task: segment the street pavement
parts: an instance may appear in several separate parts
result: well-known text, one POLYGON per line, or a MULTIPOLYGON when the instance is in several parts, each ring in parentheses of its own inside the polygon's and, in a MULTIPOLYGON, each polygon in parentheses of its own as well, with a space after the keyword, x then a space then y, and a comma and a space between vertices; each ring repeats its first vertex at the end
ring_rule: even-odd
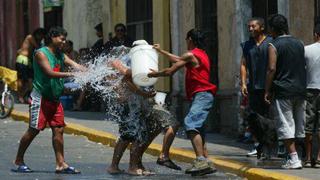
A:
MULTIPOLYGON (((280 168, 280 167, 283 162, 283 160, 279 158, 273 158, 267 161, 258 160, 254 157, 248 158, 245 156, 249 149, 250 149, 250 145, 238 142, 236 138, 234 138, 219 134, 215 133, 207 133, 207 146, 209 151, 209 155, 220 158, 231 160, 236 162, 240 162, 246 164, 251 167, 263 168, 271 171, 272 172, 278 172, 303 178, 312 179, 320 179, 320 173, 319 169, 309 168, 305 168, 302 170, 284 170, 280 168)), ((65 121, 67 122, 79 124, 93 129, 99 130, 118 135, 118 129, 117 124, 111 121, 106 120, 105 114, 101 112, 87 112, 69 111, 65 111, 65 121)), ((182 130, 178 132, 177 136, 174 141, 173 147, 188 150, 192 150, 191 144, 182 130)), ((15 110, 23 112, 27 112, 28 108, 27 105, 15 104, 15 110)), ((163 135, 161 133, 154 141, 153 143, 162 144, 163 135)), ((153 164, 156 160, 154 157, 153 164)))
MULTIPOLYGON (((15 179, 21 179, 25 180, 32 179, 50 179, 61 180, 84 179, 168 179, 172 178, 177 179, 193 179, 191 176, 187 175, 182 171, 175 171, 155 164, 156 157, 145 154, 143 161, 145 166, 157 173, 153 176, 139 177, 131 176, 127 174, 117 175, 111 175, 106 172, 106 168, 111 161, 113 153, 113 148, 89 141, 84 136, 75 136, 65 134, 64 138, 65 144, 65 152, 66 162, 83 172, 79 175, 63 175, 55 174, 55 159, 51 141, 51 130, 48 128, 43 131, 38 135, 30 146, 25 156, 25 163, 36 172, 30 173, 15 173, 10 170, 16 167, 12 163, 15 157, 19 143, 21 137, 27 128, 27 124, 22 122, 13 121, 11 118, 0 120, 0 142, 1 146, 0 151, 0 179, 4 179, 8 180, 15 179)), ((202 177, 201 179, 241 179, 233 175, 220 172, 202 177)), ((127 150, 120 164, 120 168, 124 169, 128 169, 129 154, 127 150)), ((189 165, 185 163, 179 163, 184 169, 189 165)))

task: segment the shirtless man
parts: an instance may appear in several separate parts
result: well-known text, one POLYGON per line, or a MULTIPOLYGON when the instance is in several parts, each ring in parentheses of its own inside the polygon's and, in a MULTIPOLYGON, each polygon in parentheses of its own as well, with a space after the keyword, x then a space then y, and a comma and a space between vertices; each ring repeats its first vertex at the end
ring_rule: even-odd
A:
POLYGON ((16 65, 16 69, 18 72, 18 90, 19 102, 21 103, 25 103, 24 97, 27 91, 31 89, 33 76, 32 65, 32 58, 34 50, 39 48, 41 42, 44 38, 46 34, 46 30, 42 28, 38 28, 31 34, 27 35, 22 44, 20 48, 17 52, 16 65))

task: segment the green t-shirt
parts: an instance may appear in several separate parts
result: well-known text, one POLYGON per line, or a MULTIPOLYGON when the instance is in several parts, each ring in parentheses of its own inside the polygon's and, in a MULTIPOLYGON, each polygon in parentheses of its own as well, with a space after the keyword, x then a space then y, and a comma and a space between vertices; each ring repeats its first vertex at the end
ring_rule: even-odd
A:
MULTIPOLYGON (((44 73, 39 65, 35 60, 33 63, 34 74, 33 87, 33 88, 41 94, 45 99, 53 101, 58 101, 64 89, 64 79, 62 78, 51 78, 44 74, 44 73)), ((54 71, 58 72, 62 72, 64 68, 64 54, 62 53, 52 54, 54 53, 50 52, 47 46, 45 46, 37 50, 37 52, 39 51, 45 54, 49 62, 50 66, 53 70, 54 71)))

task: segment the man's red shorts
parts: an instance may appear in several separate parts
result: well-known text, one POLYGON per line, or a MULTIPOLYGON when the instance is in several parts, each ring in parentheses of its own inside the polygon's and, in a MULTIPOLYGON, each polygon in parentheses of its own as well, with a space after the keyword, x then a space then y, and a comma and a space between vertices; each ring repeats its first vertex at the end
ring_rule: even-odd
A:
POLYGON ((63 127, 65 126, 64 117, 64 112, 62 104, 59 102, 55 102, 49 101, 43 98, 42 98, 41 94, 33 90, 31 94, 30 120, 29 125, 29 126, 34 129, 41 130, 45 129, 45 128, 47 124, 51 127, 63 127))

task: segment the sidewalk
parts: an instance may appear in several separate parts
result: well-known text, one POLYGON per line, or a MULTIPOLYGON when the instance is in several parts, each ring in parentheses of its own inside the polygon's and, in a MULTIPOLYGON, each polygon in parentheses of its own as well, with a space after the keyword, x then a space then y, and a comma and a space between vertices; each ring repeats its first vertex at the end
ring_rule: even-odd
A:
MULTIPOLYGON (((238 142, 234 139, 218 134, 209 133, 207 136, 207 145, 210 157, 214 162, 217 168, 226 172, 233 173, 249 179, 297 179, 319 179, 320 171, 312 168, 300 170, 283 170, 279 168, 283 160, 280 159, 274 159, 270 161, 258 161, 255 157, 249 158, 245 156, 249 149, 249 145, 238 142)), ((104 113, 98 112, 85 112, 65 111, 65 120, 68 124, 64 131, 67 133, 86 136, 89 140, 111 146, 113 147, 118 133, 118 129, 117 124, 106 120, 104 113)), ((190 141, 185 136, 184 132, 179 132, 173 144, 171 151, 171 158, 178 161, 190 162, 194 159, 194 155, 190 141)), ((13 119, 18 120, 28 121, 28 105, 15 104, 15 109, 12 114, 13 119)), ((161 133, 148 148, 147 153, 155 155, 160 153, 163 135, 161 133)))

